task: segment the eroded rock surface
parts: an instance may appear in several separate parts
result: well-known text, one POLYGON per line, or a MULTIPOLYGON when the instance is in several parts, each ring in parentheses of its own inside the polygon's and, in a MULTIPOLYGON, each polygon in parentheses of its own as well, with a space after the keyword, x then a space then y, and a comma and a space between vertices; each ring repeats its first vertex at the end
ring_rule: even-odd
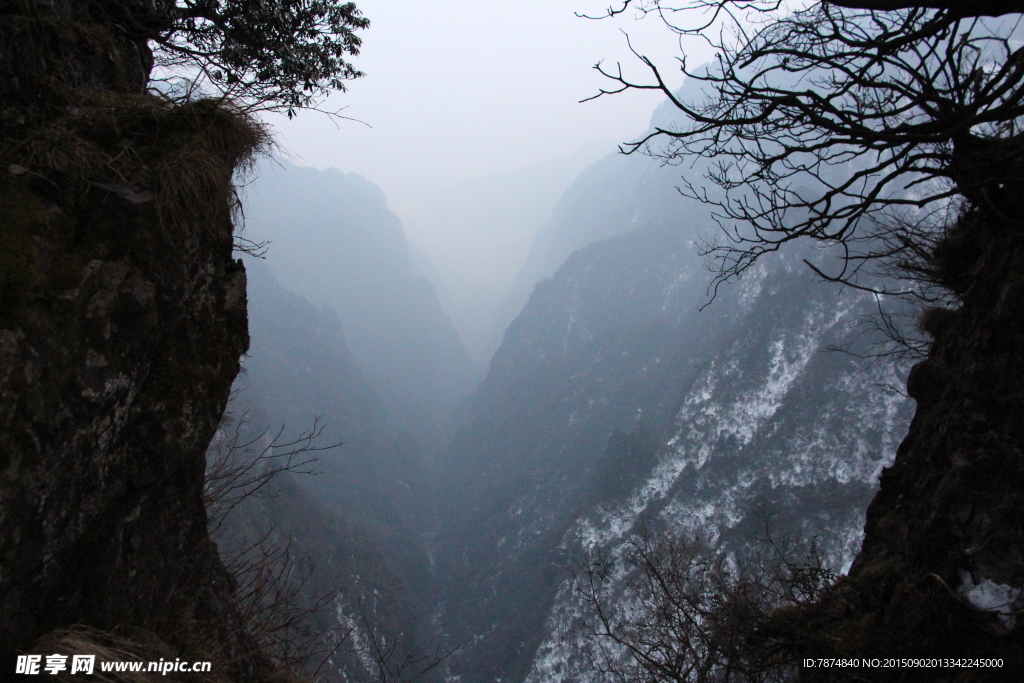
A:
MULTIPOLYGON (((1024 356, 1024 256, 1019 223, 1007 217, 1022 215, 1018 200, 1008 191, 990 199, 1000 210, 967 212, 936 249, 933 264, 937 275, 963 302, 957 310, 934 309, 921 317, 921 324, 935 338, 927 358, 912 369, 907 384, 908 393, 918 401, 917 413, 892 465, 881 475, 881 490, 868 509, 863 548, 845 578, 797 630, 807 634, 803 656, 998 658, 1005 663, 1000 669, 946 669, 876 672, 872 680, 1020 680, 1024 673, 1024 598, 1024 356)), ((806 678, 851 681, 850 672, 805 671, 806 678)))
POLYGON ((131 625, 153 631, 179 652, 204 653, 244 674, 252 662, 232 600, 232 583, 208 537, 203 496, 204 452, 215 430, 248 343, 244 267, 232 257, 232 225, 226 205, 216 225, 164 227, 153 201, 135 188, 91 186, 84 197, 62 192, 51 182, 27 173, 15 175, 4 169, 0 185, 5 236, 17 238, 23 259, 5 265, 0 324, 0 568, 0 666, 6 667, 15 652, 55 628, 79 623, 107 630, 131 625))

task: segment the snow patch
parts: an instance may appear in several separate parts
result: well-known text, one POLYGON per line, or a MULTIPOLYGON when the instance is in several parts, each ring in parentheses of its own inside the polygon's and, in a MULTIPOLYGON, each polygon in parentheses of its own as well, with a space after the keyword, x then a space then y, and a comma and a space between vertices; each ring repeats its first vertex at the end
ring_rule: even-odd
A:
POLYGON ((971 573, 961 569, 960 576, 962 583, 956 592, 974 607, 982 611, 994 613, 998 618, 1002 626, 1008 631, 1012 631, 1016 626, 1016 615, 1020 610, 1019 602, 1022 594, 1022 590, 1006 584, 999 584, 989 579, 982 579, 976 583, 971 573))

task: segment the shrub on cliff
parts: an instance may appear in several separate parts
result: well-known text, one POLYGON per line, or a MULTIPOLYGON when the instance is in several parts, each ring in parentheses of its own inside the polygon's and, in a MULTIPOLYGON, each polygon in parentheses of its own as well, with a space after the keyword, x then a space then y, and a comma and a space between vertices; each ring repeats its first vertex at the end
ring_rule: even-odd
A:
POLYGON ((160 67, 162 76, 183 77, 189 84, 183 92, 194 94, 197 90, 232 100, 248 109, 269 109, 293 115, 297 109, 313 107, 332 90, 345 90, 345 82, 362 75, 348 59, 358 54, 361 41, 355 32, 370 25, 353 3, 318 0, 89 0, 82 2, 41 2, 37 0, 8 0, 0 6, 0 29, 5 47, 0 47, 0 67, 19 76, 17 86, 28 101, 69 88, 86 87, 138 91, 146 87, 153 65, 160 67))

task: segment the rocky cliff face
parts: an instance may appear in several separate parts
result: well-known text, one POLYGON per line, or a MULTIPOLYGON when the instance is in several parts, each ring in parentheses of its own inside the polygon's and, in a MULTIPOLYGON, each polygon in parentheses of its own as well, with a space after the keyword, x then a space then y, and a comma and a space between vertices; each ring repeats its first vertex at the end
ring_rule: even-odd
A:
MULTIPOLYGON (((785 259, 747 277, 734 293, 722 297, 700 315, 695 312, 679 326, 690 336, 675 351, 689 366, 681 373, 678 361, 659 369, 676 378, 680 391, 671 416, 650 439, 630 434, 636 446, 631 454, 610 437, 605 456, 592 465, 591 482, 615 481, 617 490, 603 483, 594 503, 587 503, 556 544, 572 571, 597 554, 608 558, 614 591, 620 591, 630 578, 627 558, 630 539, 646 530, 652 533, 684 534, 705 539, 714 553, 740 554, 770 538, 814 540, 834 572, 847 567, 860 544, 864 509, 872 496, 879 471, 888 460, 909 418, 909 401, 897 392, 882 388, 898 381, 892 367, 865 364, 835 349, 863 342, 856 320, 872 311, 870 299, 809 280, 798 261, 785 259)), ((533 656, 526 681, 602 681, 587 654, 581 623, 591 616, 569 571, 564 571, 542 629, 543 639, 533 656)))
POLYGON ((244 267, 232 257, 231 177, 236 165, 260 145, 261 132, 243 117, 213 102, 171 103, 142 93, 150 63, 145 46, 117 36, 85 15, 79 3, 6 3, 0 12, 0 62, 4 67, 0 121, 0 231, 4 248, 0 260, 0 611, 0 671, 13 672, 12 656, 46 634, 73 625, 149 644, 151 653, 213 660, 218 676, 251 681, 263 661, 247 639, 233 600, 233 584, 209 539, 203 497, 204 457, 248 343, 244 267))
POLYGON ((899 382, 889 365, 862 366, 854 357, 827 349, 864 343, 857 319, 875 310, 873 299, 814 282, 797 258, 778 259, 726 290, 703 312, 708 276, 690 244, 698 225, 654 222, 643 229, 589 245, 573 254, 551 279, 540 283, 507 334, 442 463, 449 478, 442 486, 439 575, 444 577, 442 623, 464 647, 451 667, 464 680, 601 680, 566 637, 582 613, 573 594, 570 570, 596 549, 614 555, 645 522, 655 529, 696 530, 727 551, 764 537, 761 511, 773 517, 773 533, 820 538, 835 569, 848 563, 859 545, 863 516, 877 477, 909 420, 907 399, 880 386, 899 382))
MULTIPOLYGON (((951 228, 935 250, 931 264, 937 279, 960 298, 957 309, 934 309, 922 315, 921 324, 934 338, 928 357, 911 370, 906 389, 918 402, 916 415, 891 467, 882 472, 880 492, 868 507, 865 542, 849 574, 805 619, 810 619, 813 648, 819 656, 863 656, 881 651, 896 657, 933 657, 1002 658, 1000 670, 969 669, 941 680, 1020 680, 1024 672, 1024 633, 1019 616, 1024 605, 1024 459, 1024 393, 1021 388, 1024 366, 1020 350, 1024 344, 1024 258, 1019 221, 1011 217, 1022 215, 1019 186, 1008 182, 976 205, 995 209, 972 209, 951 228)), ((929 672, 910 679, 895 671, 879 673, 878 680, 940 680, 929 672)), ((847 680, 847 673, 807 675, 808 679, 847 680)))
MULTIPOLYGON (((219 223, 185 236, 162 233, 151 195, 122 188, 93 187, 74 207, 45 181, 7 175, 2 185, 5 230, 24 240, 26 258, 19 265, 32 275, 21 293, 6 289, 0 341, 0 452, 3 458, 0 547, 2 551, 0 651, 6 666, 12 653, 55 627, 81 623, 107 630, 124 624, 144 627, 168 637, 189 621, 198 633, 215 631, 229 661, 245 653, 231 609, 231 585, 207 536, 202 493, 205 449, 214 432, 247 343, 244 267, 232 258, 232 228, 226 206, 219 223)), ((179 647, 197 646, 179 639, 179 647)))

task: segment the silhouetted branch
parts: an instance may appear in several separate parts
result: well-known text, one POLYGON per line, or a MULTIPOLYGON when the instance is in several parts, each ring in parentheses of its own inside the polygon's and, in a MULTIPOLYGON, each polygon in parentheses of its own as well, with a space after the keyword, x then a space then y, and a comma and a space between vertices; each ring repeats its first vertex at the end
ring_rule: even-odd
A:
POLYGON ((305 671, 315 676, 329 659, 349 640, 351 629, 323 628, 317 620, 337 599, 338 591, 331 591, 317 595, 310 595, 310 580, 314 573, 314 566, 294 556, 291 537, 282 545, 272 542, 276 528, 272 527, 258 539, 245 544, 224 561, 225 567, 237 582, 236 598, 247 633, 259 644, 261 651, 272 658, 284 668, 296 671, 305 671))
POLYGON ((245 413, 227 433, 228 425, 224 425, 212 441, 207 453, 207 469, 204 495, 211 529, 221 528, 228 514, 247 498, 261 494, 266 486, 277 476, 286 472, 301 474, 318 474, 318 453, 337 448, 342 442, 321 446, 317 442, 326 426, 321 416, 315 416, 311 427, 292 440, 284 440, 285 425, 281 426, 274 434, 267 426, 254 436, 249 435, 251 425, 245 413))
POLYGON ((773 613, 780 608, 811 604, 836 577, 825 566, 814 542, 804 547, 766 535, 762 548, 723 556, 700 538, 679 535, 654 538, 646 527, 628 541, 624 565, 598 550, 575 577, 575 588, 590 614, 576 634, 582 638, 582 653, 597 671, 615 681, 670 681, 697 683, 789 680, 797 663, 792 652, 765 633, 773 613))
MULTIPOLYGON (((715 62, 705 69, 691 70, 682 56, 678 69, 702 95, 688 99, 672 89, 653 60, 633 50, 650 79, 637 81, 599 63, 594 67, 614 84, 596 97, 633 89, 660 91, 682 116, 678 124, 663 126, 624 146, 625 153, 644 152, 670 165, 704 159, 704 183, 683 179, 681 193, 710 205, 721 230, 717 239, 705 241, 702 251, 714 273, 712 292, 723 282, 742 275, 763 257, 801 238, 842 248, 837 272, 818 264, 809 264, 820 277, 890 295, 918 295, 914 287, 890 287, 879 275, 899 263, 925 264, 931 249, 964 206, 998 207, 1024 154, 1021 118, 1024 113, 1024 48, 1017 36, 1019 18, 983 19, 982 15, 1022 11, 1021 2, 968 3, 955 0, 918 3, 883 0, 817 3, 787 14, 776 1, 697 0, 678 3, 649 0, 608 8, 608 17, 632 8, 659 15, 673 33, 703 37, 717 51, 715 62), (944 222, 930 219, 944 212, 944 222)), ((926 267, 915 272, 919 281, 933 274, 926 267)))
POLYGON ((398 639, 393 637, 389 644, 384 637, 377 633, 374 627, 367 618, 362 608, 359 608, 359 615, 369 642, 369 654, 376 667, 375 676, 380 683, 412 683, 434 670, 455 653, 459 648, 444 649, 439 643, 432 654, 416 654, 402 651, 398 639))

